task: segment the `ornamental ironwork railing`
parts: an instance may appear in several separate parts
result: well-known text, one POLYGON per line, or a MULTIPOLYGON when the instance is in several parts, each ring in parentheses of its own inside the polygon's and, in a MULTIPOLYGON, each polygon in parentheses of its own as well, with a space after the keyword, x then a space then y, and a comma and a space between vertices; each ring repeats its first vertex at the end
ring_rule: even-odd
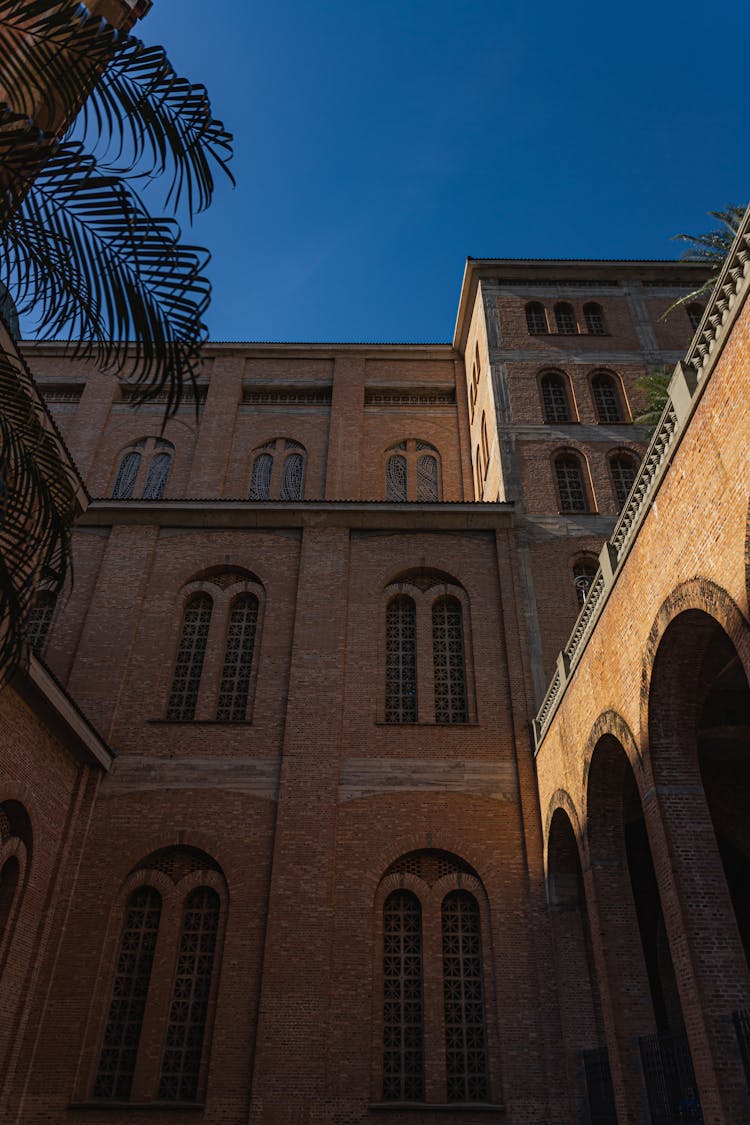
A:
POLYGON ((640 1053, 652 1125, 701 1125, 704 1121, 687 1037, 683 1034, 675 1035, 663 1033, 639 1038, 640 1053))
POLYGON ((606 1048, 582 1051, 588 1115, 586 1125, 617 1125, 617 1115, 608 1056, 606 1048))

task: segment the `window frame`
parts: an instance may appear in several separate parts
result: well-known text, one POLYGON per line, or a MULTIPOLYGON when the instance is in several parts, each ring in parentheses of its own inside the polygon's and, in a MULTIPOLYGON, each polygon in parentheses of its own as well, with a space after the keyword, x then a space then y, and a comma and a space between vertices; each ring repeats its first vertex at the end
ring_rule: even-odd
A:
POLYGON ((557 514, 567 516, 573 515, 596 514, 597 510, 595 494, 593 488, 588 460, 585 453, 574 447, 563 447, 553 451, 551 456, 554 490, 557 501, 557 514), (585 508, 564 508, 558 473, 558 463, 565 458, 574 458, 578 463, 581 473, 581 479, 585 508))
POLYGON ((149 499, 143 496, 149 480, 152 466, 158 456, 169 456, 169 464, 165 476, 162 495, 152 499, 153 503, 165 498, 165 494, 173 471, 177 451, 174 443, 169 439, 147 435, 133 440, 122 446, 115 460, 114 471, 111 475, 108 496, 114 500, 136 500, 149 499), (131 491, 127 497, 119 497, 115 495, 115 490, 122 466, 126 458, 132 454, 138 454, 139 460, 131 491))
POLYGON ((565 300, 555 301, 553 312, 555 320, 556 335, 561 336, 576 336, 580 334, 580 326, 574 305, 569 301, 565 300), (572 328, 562 328, 561 323, 562 319, 567 316, 571 317, 572 328))
POLYGON ((271 470, 269 480, 269 496, 250 500, 255 503, 280 502, 289 503, 303 503, 307 498, 309 455, 306 446, 296 438, 277 434, 266 439, 253 447, 248 453, 245 474, 245 495, 249 500, 252 487, 254 465, 257 459, 265 455, 271 457, 271 470), (302 461, 300 497, 282 500, 282 489, 285 484, 285 472, 286 460, 294 456, 300 456, 302 461))
POLYGON ((589 388, 594 414, 595 423, 604 426, 616 426, 632 424, 632 415, 622 379, 616 372, 607 368, 595 368, 588 373, 589 388), (614 391, 619 411, 621 416, 617 421, 609 421, 601 419, 594 382, 597 378, 602 376, 608 379, 614 391))
POLYGON ((388 503, 440 503, 443 499, 443 480, 442 459, 439 449, 434 443, 423 438, 408 436, 395 443, 390 444, 381 454, 382 499, 388 503), (419 498, 418 463, 421 458, 433 457, 437 468, 437 498, 428 500, 419 498), (388 465, 391 457, 402 457, 406 464, 406 499, 388 499, 388 465))
POLYGON ((7 914, 5 925, 0 936, 0 982, 13 948, 13 941, 26 894, 33 841, 33 830, 27 808, 12 792, 4 792, 0 801, 0 809, 3 805, 12 803, 19 806, 26 823, 26 839, 15 830, 4 841, 0 841, 0 876, 9 860, 14 860, 18 866, 18 874, 7 914))
POLYGON ((537 379, 538 391, 542 417, 542 421, 545 426, 559 426, 573 424, 577 424, 579 420, 576 402, 571 380, 567 373, 560 368, 546 367, 538 371, 537 379), (544 386, 546 379, 555 378, 560 380, 565 396, 568 413, 568 418, 564 421, 551 420, 547 416, 544 397, 544 386))
POLYGON ((531 336, 545 336, 550 334, 549 321, 547 309, 543 302, 534 300, 525 302, 524 311, 526 323, 527 334, 531 336), (532 318, 537 315, 541 310, 541 320, 544 324, 544 327, 537 330, 532 328, 532 318))
POLYGON ((599 337, 610 335, 608 328, 603 306, 599 302, 593 301, 587 301, 583 306, 583 317, 587 335, 599 337), (600 329, 592 329, 591 324, 593 318, 598 318, 600 325, 600 329))
POLYGON ((607 462, 613 497, 618 513, 623 509, 633 485, 637 479, 642 459, 627 448, 620 448, 607 452, 607 462), (633 473, 633 480, 626 494, 620 499, 614 472, 614 464, 619 458, 630 462, 633 473))

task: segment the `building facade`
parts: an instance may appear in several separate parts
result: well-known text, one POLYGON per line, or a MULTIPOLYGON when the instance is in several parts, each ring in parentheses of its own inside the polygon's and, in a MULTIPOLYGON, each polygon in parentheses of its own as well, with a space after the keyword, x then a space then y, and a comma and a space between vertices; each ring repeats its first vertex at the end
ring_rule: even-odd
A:
MULTIPOLYGON (((75 582, 56 603, 40 589, 34 622, 35 666, 86 719, 88 743, 99 736, 84 818, 57 808, 67 844, 45 822, 46 790, 74 786, 49 746, 53 723, 12 685, 0 697, 16 751, 0 761, 3 846, 33 854, 27 878, 0 866, 0 981, 11 1016, 0 1062, 3 1120, 22 1122, 356 1123, 370 1120, 541 1123, 648 1120, 648 1090, 623 1042, 667 1030, 643 1008, 633 1015, 600 980, 605 957, 628 956, 636 932, 606 943, 581 916, 575 862, 585 811, 558 847, 555 796, 580 752, 564 708, 584 727, 601 693, 596 669, 585 702, 572 702, 577 673, 552 719, 546 689, 586 595, 599 596, 601 548, 614 536, 646 446, 633 418, 644 405, 636 381, 655 365, 675 366, 708 312, 695 304, 661 315, 703 275, 699 266, 674 263, 468 260, 452 345, 213 344, 207 350, 195 397, 162 427, 164 403, 130 406, 130 385, 39 343, 23 350, 90 496, 75 531, 75 582), (32 952, 32 938, 54 917, 44 959, 32 952), (12 718, 20 707, 39 734, 12 718)), ((738 1121, 737 1062, 731 1104, 714 1090, 690 1040, 707 1121, 738 1121)), ((696 568, 676 529, 688 519, 677 514, 668 556, 696 568)), ((631 643, 627 614, 601 643, 631 643)), ((748 495, 740 463, 718 462, 713 471, 734 474, 748 495)), ((669 944, 680 943, 682 919, 668 926, 669 944)))

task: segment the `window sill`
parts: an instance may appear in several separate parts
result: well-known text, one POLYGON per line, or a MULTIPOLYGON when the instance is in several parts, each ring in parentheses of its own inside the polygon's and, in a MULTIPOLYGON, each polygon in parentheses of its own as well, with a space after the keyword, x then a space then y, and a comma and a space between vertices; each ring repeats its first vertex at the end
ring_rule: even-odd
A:
POLYGON ((504 1106, 500 1104, 482 1103, 464 1103, 460 1102, 444 1103, 409 1102, 383 1102, 370 1104, 367 1108, 369 1113, 388 1112, 449 1112, 453 1113, 468 1112, 505 1113, 504 1106))
POLYGON ((205 1108, 204 1103, 190 1102, 172 1102, 158 1101, 143 1103, 120 1101, 91 1100, 91 1101, 74 1102, 69 1105, 69 1110, 81 1110, 86 1111, 95 1110, 101 1113, 106 1111, 119 1112, 127 1111, 140 1112, 150 1111, 159 1112, 202 1112, 205 1108))
POLYGON ((427 727, 435 729, 475 728, 480 726, 479 722, 475 721, 470 721, 450 723, 438 723, 434 721, 423 722, 419 721, 411 722, 395 722, 383 720, 376 720, 374 725, 390 728, 402 728, 427 727))
POLYGON ((236 727, 249 726, 253 725, 252 720, 225 720, 203 719, 176 719, 154 718, 146 720, 147 723, 152 725, 189 726, 203 726, 205 725, 227 727, 231 728, 236 727))

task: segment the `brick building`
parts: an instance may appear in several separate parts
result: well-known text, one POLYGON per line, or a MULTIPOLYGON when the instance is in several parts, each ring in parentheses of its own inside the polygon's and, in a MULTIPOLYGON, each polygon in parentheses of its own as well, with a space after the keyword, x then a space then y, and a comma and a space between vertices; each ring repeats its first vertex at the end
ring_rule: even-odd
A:
POLYGON ((0 857, 22 856, 0 867, 0 980, 8 1016, 0 1029, 0 1113, 7 1122, 327 1123, 638 1122, 657 1117, 646 1063, 668 1042, 691 1052, 706 1121, 735 1123, 746 1110, 733 1014, 748 1007, 742 862, 747 863, 747 776, 738 749, 747 720, 747 610, 747 287, 747 239, 711 304, 660 315, 703 274, 687 263, 468 260, 452 345, 210 344, 196 394, 162 429, 163 403, 132 408, 128 383, 68 358, 55 344, 25 344, 25 355, 89 495, 75 530, 73 591, 56 601, 39 591, 30 674, 56 694, 57 713, 20 680, 1 692, 0 857), (660 428, 642 481, 637 379, 652 365, 680 362, 667 442, 660 428), (695 707, 707 686, 712 815, 725 821, 732 851, 718 857, 692 765, 678 756, 696 730, 695 707), (651 672, 681 733, 666 733, 662 784, 647 757, 651 672), (594 852, 616 847, 624 819, 642 865, 594 852), (667 813, 651 792, 675 793, 667 813))

